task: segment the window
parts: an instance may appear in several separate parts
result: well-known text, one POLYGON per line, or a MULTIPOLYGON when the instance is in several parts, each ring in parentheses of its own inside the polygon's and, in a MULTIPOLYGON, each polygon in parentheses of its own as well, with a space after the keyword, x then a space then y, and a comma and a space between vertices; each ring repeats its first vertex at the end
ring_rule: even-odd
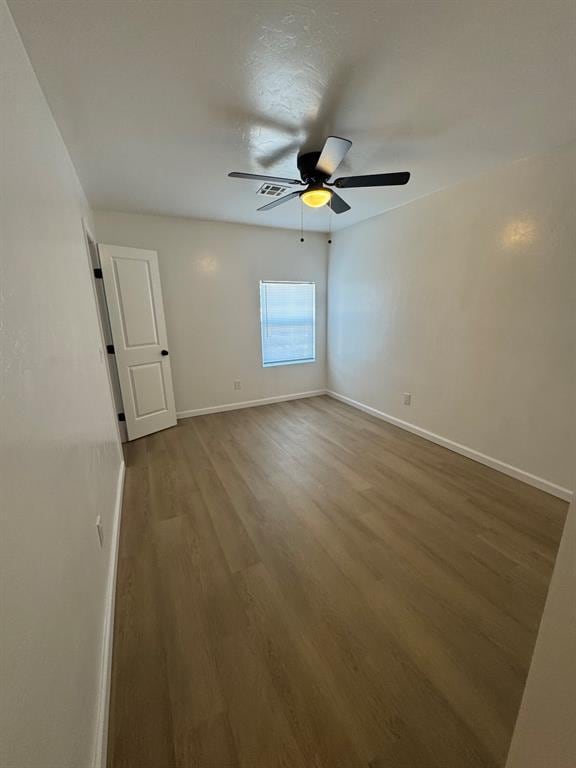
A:
POLYGON ((262 342, 262 358, 264 367, 288 364, 311 362, 315 360, 315 283, 307 282, 282 282, 260 281, 261 332, 262 342))

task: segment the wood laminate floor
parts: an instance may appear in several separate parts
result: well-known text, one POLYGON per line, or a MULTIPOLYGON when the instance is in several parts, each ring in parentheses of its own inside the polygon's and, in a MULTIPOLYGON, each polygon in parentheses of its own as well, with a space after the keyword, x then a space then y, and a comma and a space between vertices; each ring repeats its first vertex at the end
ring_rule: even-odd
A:
POLYGON ((109 768, 493 768, 504 765, 566 512, 564 502, 331 399, 320 397, 188 419, 174 428, 129 444, 118 575, 109 746, 109 768))

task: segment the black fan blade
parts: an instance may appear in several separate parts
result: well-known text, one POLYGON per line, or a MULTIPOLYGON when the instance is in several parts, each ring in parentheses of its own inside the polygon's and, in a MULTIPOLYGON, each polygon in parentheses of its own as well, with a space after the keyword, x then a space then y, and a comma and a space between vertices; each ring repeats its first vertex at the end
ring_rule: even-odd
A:
POLYGON ((330 136, 326 140, 319 159, 316 166, 316 170, 320 171, 328 176, 332 176, 336 169, 342 161, 352 145, 352 141, 340 137, 330 136))
POLYGON ((271 183, 280 184, 297 185, 301 185, 304 183, 300 180, 265 175, 240 172, 232 172, 227 175, 233 178, 238 178, 252 180, 259 180, 271 183))
POLYGON ((340 196, 333 192, 331 199, 328 204, 334 213, 338 214, 343 213, 350 210, 351 206, 346 203, 340 196))
POLYGON ((410 177, 410 172, 398 172, 394 173, 378 174, 358 176, 342 177, 335 180, 334 186, 338 188, 349 188, 370 187, 399 185, 403 185, 407 183, 410 177))
POLYGON ((295 191, 291 193, 280 198, 278 198, 267 204, 257 209, 259 211, 264 211, 269 210, 290 200, 300 195, 301 192, 295 191))

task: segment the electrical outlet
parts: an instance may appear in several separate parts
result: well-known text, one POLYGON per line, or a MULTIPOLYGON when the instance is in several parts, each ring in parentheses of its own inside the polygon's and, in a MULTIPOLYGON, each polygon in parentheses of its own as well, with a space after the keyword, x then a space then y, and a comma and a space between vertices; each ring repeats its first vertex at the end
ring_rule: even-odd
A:
POLYGON ((103 545, 104 538, 104 534, 103 525, 101 520, 101 516, 98 516, 96 520, 96 527, 98 535, 99 541, 101 548, 103 545))
POLYGON ((403 393, 403 401, 404 405, 411 405, 411 393, 403 393))
POLYGON ((241 383, 239 380, 235 380, 233 383, 235 391, 236 390, 240 390, 241 388, 241 383))

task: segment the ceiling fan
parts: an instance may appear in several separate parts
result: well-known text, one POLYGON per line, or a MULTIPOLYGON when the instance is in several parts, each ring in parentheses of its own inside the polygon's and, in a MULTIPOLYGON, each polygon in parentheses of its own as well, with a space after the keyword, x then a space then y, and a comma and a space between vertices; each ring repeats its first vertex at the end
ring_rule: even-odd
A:
POLYGON ((402 185, 406 184, 410 177, 410 172, 401 172, 355 176, 341 177, 332 182, 328 181, 353 145, 351 141, 340 137, 331 136, 326 139, 322 152, 310 152, 298 155, 297 164, 301 180, 257 174, 238 172, 228 173, 229 177, 263 181, 274 184, 306 186, 305 190, 292 192, 259 208, 258 211, 267 211, 292 199, 298 197, 308 206, 317 208, 328 205, 334 213, 339 214, 349 211, 350 207, 331 187, 340 189, 402 185))

